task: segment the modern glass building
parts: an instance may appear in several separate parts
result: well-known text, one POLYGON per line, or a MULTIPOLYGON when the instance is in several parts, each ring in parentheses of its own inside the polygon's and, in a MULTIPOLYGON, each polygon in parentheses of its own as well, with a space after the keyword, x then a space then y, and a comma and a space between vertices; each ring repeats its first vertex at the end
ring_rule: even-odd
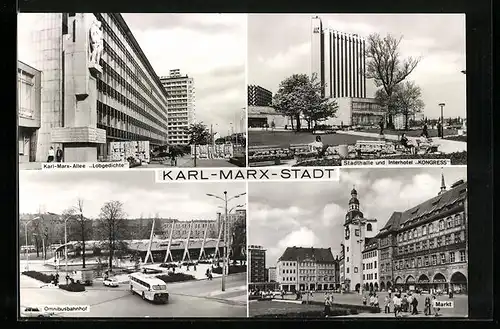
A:
POLYGON ((64 152, 65 162, 107 160, 109 156, 109 143, 116 141, 149 141, 152 146, 168 144, 167 94, 154 70, 127 25, 121 14, 107 13, 47 13, 41 15, 40 28, 33 34, 33 43, 38 56, 35 66, 42 71, 41 86, 42 90, 41 125, 37 140, 36 161, 45 161, 46 155, 50 147, 60 146, 64 152), (103 54, 97 66, 89 62, 91 45, 90 28, 95 21, 100 21, 103 38, 103 54))

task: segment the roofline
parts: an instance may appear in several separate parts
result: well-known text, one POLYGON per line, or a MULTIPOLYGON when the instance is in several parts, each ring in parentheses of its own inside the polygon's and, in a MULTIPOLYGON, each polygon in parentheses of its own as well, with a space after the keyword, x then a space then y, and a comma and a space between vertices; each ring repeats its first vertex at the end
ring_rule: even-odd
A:
MULTIPOLYGON (((42 71, 30 65, 25 63, 25 62, 18 60, 18 64, 20 63, 23 65, 24 65, 38 72, 39 73, 43 72, 42 71)), ((19 65, 18 65, 18 69, 19 69, 19 65)))
POLYGON ((133 35, 132 31, 128 26, 122 15, 119 13, 109 13, 107 14, 114 17, 117 22, 124 30, 129 39, 132 46, 136 51, 139 57, 143 62, 149 72, 153 77, 153 78, 163 94, 167 100, 169 96, 155 71, 139 44, 133 35))

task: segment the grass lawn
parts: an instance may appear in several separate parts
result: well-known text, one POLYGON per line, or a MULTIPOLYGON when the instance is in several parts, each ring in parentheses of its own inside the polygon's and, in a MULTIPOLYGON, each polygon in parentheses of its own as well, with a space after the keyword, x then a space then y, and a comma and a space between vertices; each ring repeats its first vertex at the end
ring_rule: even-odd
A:
MULTIPOLYGON (((292 144, 307 144, 315 141, 315 135, 309 132, 301 132, 277 131, 273 132, 267 131, 249 131, 249 146, 259 146, 270 145, 282 147, 288 147, 292 144)), ((330 134, 328 135, 321 135, 322 143, 330 145, 350 145, 354 144, 359 140, 378 140, 377 136, 373 138, 341 134, 330 134)))
POLYGON ((249 315, 251 316, 269 314, 282 314, 298 312, 311 311, 323 311, 325 307, 318 305, 297 304, 291 303, 287 303, 271 301, 258 301, 249 303, 249 315))

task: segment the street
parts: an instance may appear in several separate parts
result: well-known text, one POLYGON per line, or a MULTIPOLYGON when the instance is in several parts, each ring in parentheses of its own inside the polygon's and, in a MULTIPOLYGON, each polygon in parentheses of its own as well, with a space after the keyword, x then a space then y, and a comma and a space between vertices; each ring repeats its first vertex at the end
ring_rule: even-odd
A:
MULTIPOLYGON (((455 295, 453 299, 449 299, 447 295, 437 296, 438 301, 448 301, 452 300, 454 303, 454 308, 442 308, 439 312, 441 317, 468 317, 468 299, 467 295, 455 295)), ((334 303, 339 304, 362 305, 361 295, 354 293, 348 293, 342 294, 338 293, 334 293, 334 303)), ((382 312, 378 314, 360 313, 363 316, 390 317, 394 317, 394 313, 384 314, 384 298, 389 294, 386 292, 379 292, 378 294, 380 306, 382 312)), ((263 302, 251 302, 249 308, 250 316, 269 312, 268 310, 264 310, 261 304, 263 302)), ((426 295, 417 295, 419 315, 410 315, 410 313, 405 313, 404 317, 426 317, 423 313, 424 307, 424 303, 426 295)), ((307 300, 311 301, 324 302, 324 293, 317 292, 308 298, 304 293, 302 300, 307 301, 307 300)), ((294 310, 297 308, 297 304, 280 303, 282 304, 281 308, 289 308, 294 310)), ((295 295, 287 294, 284 299, 295 300, 295 295)), ((307 305, 299 305, 299 307, 304 306, 304 310, 308 310, 307 305)), ((391 311, 393 311, 393 306, 391 302, 390 307, 391 311)), ((350 317, 356 317, 359 315, 353 315, 350 317)), ((283 311, 278 312, 283 314, 283 311)))
POLYGON ((230 275, 226 281, 226 292, 221 292, 221 278, 215 278, 211 281, 203 280, 167 284, 170 295, 169 303, 161 305, 142 300, 140 296, 131 293, 128 288, 128 284, 122 284, 116 288, 109 288, 96 283, 83 293, 68 292, 58 288, 49 286, 41 287, 45 284, 24 275, 20 275, 20 301, 21 307, 51 305, 90 305, 90 312, 84 313, 63 313, 56 315, 63 317, 193 317, 246 317, 247 313, 246 273, 230 275))

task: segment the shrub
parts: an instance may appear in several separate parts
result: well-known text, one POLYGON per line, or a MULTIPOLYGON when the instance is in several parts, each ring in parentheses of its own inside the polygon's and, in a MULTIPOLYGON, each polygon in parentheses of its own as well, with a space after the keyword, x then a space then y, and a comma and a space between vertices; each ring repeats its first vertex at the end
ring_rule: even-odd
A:
MULTIPOLYGON (((229 274, 240 273, 248 271, 246 265, 234 265, 229 266, 229 274)), ((222 274, 222 267, 215 267, 212 271, 213 273, 218 274, 222 274)))
POLYGON ((165 282, 166 283, 181 282, 195 280, 194 276, 185 274, 183 273, 170 273, 167 275, 161 275, 155 276, 159 279, 165 282))
POLYGON ((172 263, 171 264, 165 263, 161 263, 163 264, 159 265, 160 267, 169 269, 173 268, 177 268, 178 267, 177 265, 172 263))
POLYGON ((67 284, 62 284, 58 285, 59 288, 67 291, 74 292, 81 292, 85 291, 85 287, 83 284, 77 283, 73 283, 73 282, 66 285, 67 284))
POLYGON ((53 279, 52 275, 49 275, 42 273, 34 271, 23 271, 22 274, 32 278, 40 281, 44 283, 50 283, 54 280, 53 279))

